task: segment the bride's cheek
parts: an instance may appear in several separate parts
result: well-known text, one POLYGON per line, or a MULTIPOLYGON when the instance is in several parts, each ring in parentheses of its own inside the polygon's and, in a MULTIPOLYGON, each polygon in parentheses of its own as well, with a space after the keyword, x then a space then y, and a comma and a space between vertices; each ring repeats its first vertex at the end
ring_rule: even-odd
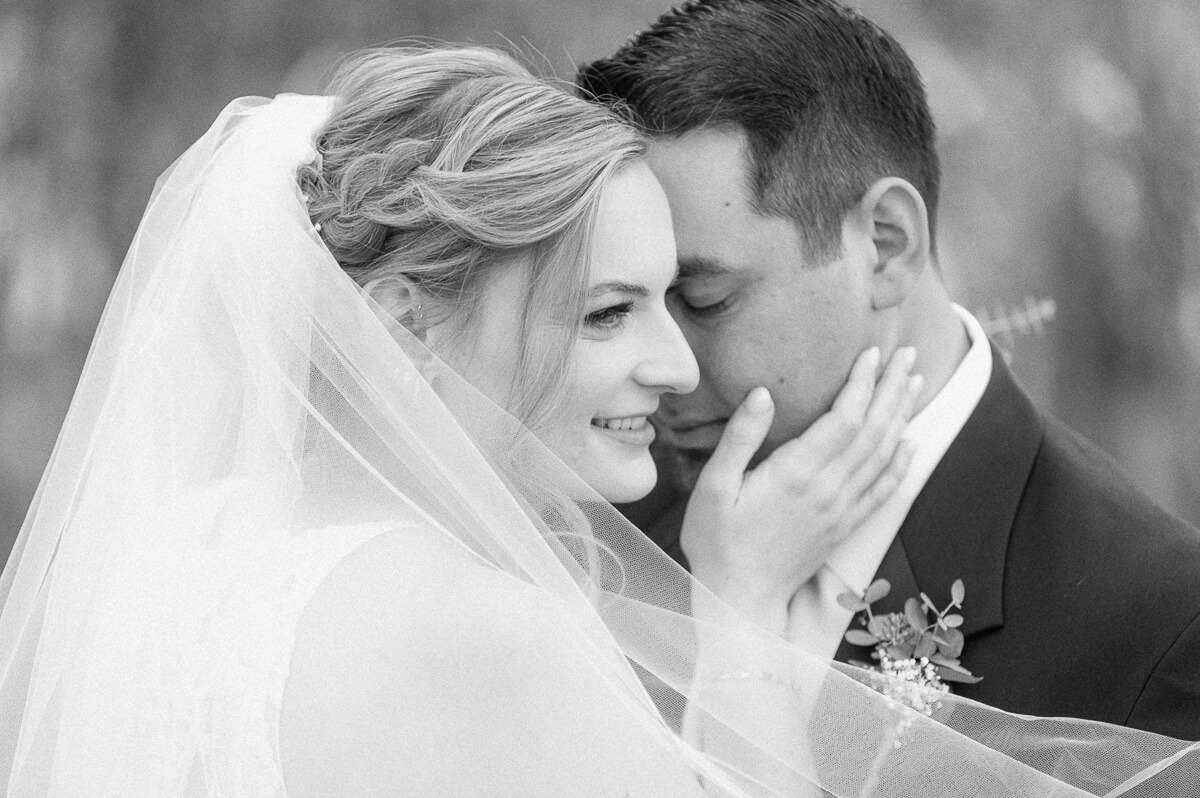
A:
POLYGON ((557 423, 550 429, 538 435, 541 441, 562 461, 578 474, 580 465, 584 459, 583 455, 587 447, 588 424, 581 423, 575 416, 557 423))

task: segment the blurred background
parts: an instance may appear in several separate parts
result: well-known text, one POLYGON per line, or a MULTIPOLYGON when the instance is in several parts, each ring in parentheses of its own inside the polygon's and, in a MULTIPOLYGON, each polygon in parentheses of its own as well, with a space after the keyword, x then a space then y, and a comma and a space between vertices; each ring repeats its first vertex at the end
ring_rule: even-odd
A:
MULTIPOLYGON (((1034 397, 1112 454, 1146 490, 1180 515, 1200 524, 1200 7, 1192 0, 874 0, 857 6, 897 36, 923 70, 940 130, 945 175, 939 235, 944 273, 958 301, 981 317, 1034 397)), ((1 0, 0 5, 0 559, 6 558, 54 443, 111 283, 157 177, 236 96, 318 91, 339 53, 410 36, 497 45, 520 51, 537 71, 569 80, 575 65, 610 52, 665 9, 667 0, 1 0)))

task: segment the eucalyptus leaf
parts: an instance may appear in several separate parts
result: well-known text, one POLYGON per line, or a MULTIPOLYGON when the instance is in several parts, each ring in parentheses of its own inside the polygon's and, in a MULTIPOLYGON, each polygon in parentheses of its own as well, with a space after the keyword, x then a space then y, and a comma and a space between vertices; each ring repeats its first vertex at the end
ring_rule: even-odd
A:
POLYGON ((964 620, 962 615, 956 614, 951 614, 944 617, 941 622, 945 627, 952 628, 957 628, 961 626, 964 620))
POLYGON ((867 609, 868 605, 863 599, 851 592, 843 592, 837 596, 836 600, 839 605, 851 612, 856 613, 867 609))
POLYGON ((923 592, 919 593, 923 605, 929 609, 936 613, 937 611, 937 607, 927 594, 923 592))
POLYGON ((882 578, 874 581, 867 589, 864 596, 864 601, 868 604, 872 604, 886 597, 890 592, 891 586, 888 580, 882 578))
POLYGON ((980 682, 983 677, 978 677, 962 671, 943 667, 937 667, 936 670, 939 676, 943 681, 956 683, 973 684, 980 682))
POLYGON ((956 579, 951 587, 951 595, 954 605, 961 606, 965 596, 965 584, 962 579, 956 579))
POLYGON ((924 610, 915 598, 909 598, 905 604, 905 618, 909 624, 916 630, 921 631, 928 625, 927 617, 924 610))
POLYGON ((944 631, 942 635, 948 645, 949 650, 946 653, 950 656, 957 657, 961 655, 965 644, 965 638, 962 632, 958 628, 954 628, 944 631))
POLYGON ((937 663, 941 667, 946 668, 953 672, 969 676, 972 675, 970 671, 961 665, 961 663, 957 660, 952 660, 947 662, 937 663))
POLYGON ((859 629, 853 629, 845 632, 845 639, 853 645, 870 647, 876 645, 879 641, 876 636, 866 631, 859 629))
POLYGON ((937 642, 929 635, 922 635, 913 653, 914 658, 918 659, 931 657, 937 652, 937 642))

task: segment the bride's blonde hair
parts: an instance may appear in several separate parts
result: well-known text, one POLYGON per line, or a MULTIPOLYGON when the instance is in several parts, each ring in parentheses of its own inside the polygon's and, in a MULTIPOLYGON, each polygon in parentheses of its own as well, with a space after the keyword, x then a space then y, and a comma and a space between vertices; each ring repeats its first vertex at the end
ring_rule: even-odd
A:
POLYGON ((369 50, 351 57, 339 70, 330 88, 339 99, 316 141, 321 161, 301 170, 300 185, 309 199, 309 214, 334 257, 361 286, 391 275, 403 275, 451 307, 454 328, 468 335, 482 280, 498 268, 518 263, 528 266, 529 284, 523 319, 522 353, 508 409, 532 427, 552 412, 565 380, 570 348, 583 314, 593 224, 601 190, 613 172, 645 152, 641 135, 610 112, 537 78, 507 54, 484 48, 391 48, 369 50), (556 324, 541 324, 551 313, 556 324))

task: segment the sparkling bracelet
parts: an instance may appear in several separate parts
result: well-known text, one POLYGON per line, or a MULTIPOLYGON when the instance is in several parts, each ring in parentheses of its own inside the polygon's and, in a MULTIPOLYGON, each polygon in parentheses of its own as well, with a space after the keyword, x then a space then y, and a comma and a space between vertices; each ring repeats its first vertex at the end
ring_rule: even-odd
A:
POLYGON ((749 681, 772 684, 787 688, 795 692, 801 693, 803 692, 795 682, 771 671, 760 671, 739 670, 723 673, 707 681, 710 686, 730 682, 745 682, 749 681))

